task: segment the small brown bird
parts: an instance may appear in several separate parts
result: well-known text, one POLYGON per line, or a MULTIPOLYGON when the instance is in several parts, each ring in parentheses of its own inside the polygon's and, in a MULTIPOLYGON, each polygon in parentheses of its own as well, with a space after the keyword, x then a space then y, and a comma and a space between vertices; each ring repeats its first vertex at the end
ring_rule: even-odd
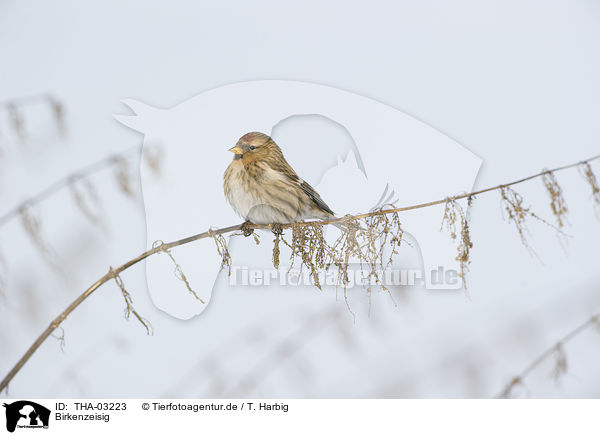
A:
POLYGON ((283 224, 308 219, 329 219, 334 217, 334 213, 311 186, 300 178, 285 159, 279 146, 268 136, 259 132, 250 132, 241 137, 235 146, 228 150, 236 154, 224 175, 224 191, 227 199, 237 213, 249 222, 257 224, 283 224))

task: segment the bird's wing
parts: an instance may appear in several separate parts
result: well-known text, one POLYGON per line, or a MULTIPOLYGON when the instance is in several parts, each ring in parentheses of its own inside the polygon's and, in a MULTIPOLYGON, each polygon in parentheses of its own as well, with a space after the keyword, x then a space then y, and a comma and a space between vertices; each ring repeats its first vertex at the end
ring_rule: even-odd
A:
POLYGON ((300 184, 300 188, 304 191, 315 204, 321 210, 334 216, 334 213, 315 190, 311 185, 304 181, 299 180, 300 184))
POLYGON ((305 193, 319 209, 333 216, 336 215, 323 200, 313 187, 305 181, 300 178, 294 170, 281 155, 282 159, 270 160, 267 162, 270 167, 276 171, 282 174, 305 193))

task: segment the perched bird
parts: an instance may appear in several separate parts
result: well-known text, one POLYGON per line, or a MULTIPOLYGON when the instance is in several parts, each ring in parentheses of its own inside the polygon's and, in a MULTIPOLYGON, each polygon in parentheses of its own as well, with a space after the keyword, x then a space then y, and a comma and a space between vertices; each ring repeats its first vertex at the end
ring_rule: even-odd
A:
POLYGON ((329 219, 334 217, 334 213, 311 186, 300 178, 285 159, 281 150, 271 137, 259 132, 250 132, 241 137, 235 146, 228 150, 236 154, 224 174, 224 191, 227 199, 235 211, 250 223, 261 224, 284 224, 307 219, 329 219))

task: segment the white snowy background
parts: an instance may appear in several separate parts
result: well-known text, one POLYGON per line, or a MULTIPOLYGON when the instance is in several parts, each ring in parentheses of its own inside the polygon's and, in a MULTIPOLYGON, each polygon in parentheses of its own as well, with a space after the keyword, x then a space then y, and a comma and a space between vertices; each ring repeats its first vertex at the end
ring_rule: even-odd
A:
MULTIPOLYGON (((114 120, 111 114, 128 112, 119 101, 131 97, 167 109, 203 91, 229 83, 261 79, 283 79, 318 83, 360 94, 404 111, 451 137, 484 160, 475 187, 487 187, 597 154, 600 148, 600 25, 600 5, 593 1, 511 1, 334 2, 228 2, 193 5, 189 2, 108 1, 96 4, 72 1, 44 2, 3 1, 0 7, 0 96, 3 100, 49 92, 65 104, 68 137, 60 138, 46 106, 34 102, 23 107, 27 142, 21 145, 10 129, 6 108, 0 109, 0 214, 69 173, 112 154, 140 145, 143 138, 114 120)), ((460 291, 393 290, 397 307, 385 293, 373 293, 369 315, 366 294, 353 290, 356 321, 336 293, 309 288, 230 288, 223 273, 209 306, 200 316, 186 322, 172 318, 152 305, 141 265, 121 275, 138 311, 152 322, 155 335, 148 337, 137 320, 123 320, 123 300, 114 282, 102 287, 63 322, 65 343, 50 337, 10 384, 9 397, 492 397, 543 351, 600 309, 599 222, 594 213, 589 188, 575 169, 557 174, 569 206, 568 245, 563 249, 551 227, 531 221, 529 241, 541 259, 533 258, 521 244, 513 226, 503 220, 497 191, 477 198, 471 211, 473 246, 468 298, 460 291)), ((91 224, 76 207, 68 187, 36 207, 43 224, 43 235, 59 259, 59 272, 43 258, 16 218, 0 228, 0 251, 7 267, 0 297, 0 376, 4 375, 54 317, 108 269, 140 253, 146 246, 145 219, 139 183, 134 200, 120 192, 113 169, 106 169, 90 177, 100 195, 107 228, 91 224)), ((600 397, 600 334, 592 327, 565 346, 569 371, 555 382, 552 357, 529 376, 516 395, 532 397, 600 397)), ((276 135, 291 138, 302 132, 325 131, 338 150, 352 148, 351 139, 337 126, 321 119, 303 118, 280 124, 276 135)), ((547 196, 539 179, 516 187, 537 213, 551 220, 547 196)), ((312 155, 294 155, 294 168, 308 179, 322 175, 315 172, 312 155)), ((407 248, 407 262, 419 264, 418 248, 407 248)), ((172 291, 186 291, 174 277, 172 291)), ((190 201, 203 201, 201 187, 190 201)))

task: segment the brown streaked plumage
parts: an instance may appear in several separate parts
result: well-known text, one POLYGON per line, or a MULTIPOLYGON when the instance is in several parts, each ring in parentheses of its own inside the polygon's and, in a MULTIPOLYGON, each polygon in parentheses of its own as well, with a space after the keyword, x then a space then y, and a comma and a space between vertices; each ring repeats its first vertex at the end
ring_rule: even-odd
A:
POLYGON ((334 213, 311 186, 300 178, 285 159, 281 150, 269 136, 259 132, 252 132, 244 135, 230 151, 235 153, 233 160, 226 170, 224 176, 224 191, 227 199, 237 213, 250 222, 258 224, 266 224, 275 223, 284 224, 306 219, 326 219, 334 217, 334 213))

